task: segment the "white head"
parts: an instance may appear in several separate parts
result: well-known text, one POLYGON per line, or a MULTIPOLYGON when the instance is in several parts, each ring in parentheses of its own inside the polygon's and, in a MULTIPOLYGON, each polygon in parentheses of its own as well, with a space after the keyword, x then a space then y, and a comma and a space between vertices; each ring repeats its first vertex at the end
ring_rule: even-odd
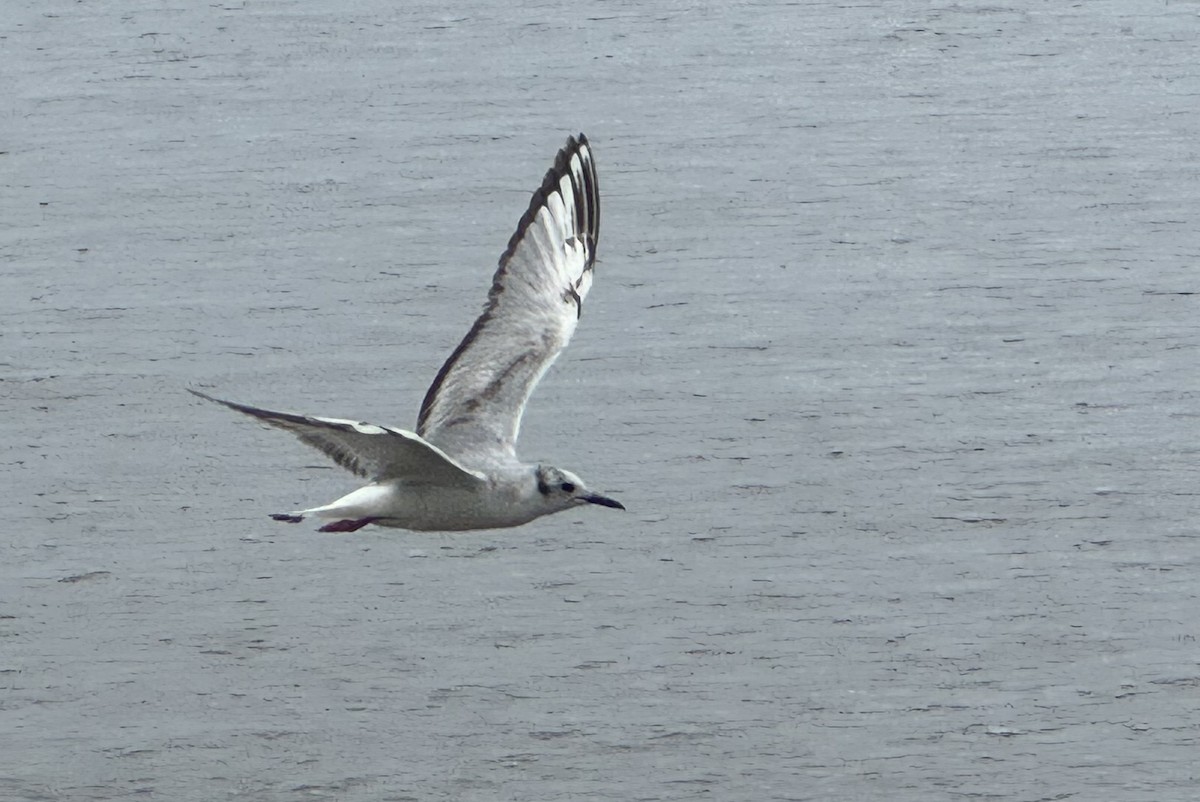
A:
POLYGON ((584 503, 594 504, 624 510, 624 506, 616 500, 590 492, 579 477, 568 471, 548 466, 539 465, 536 469, 537 490, 544 502, 556 512, 568 509, 584 503))

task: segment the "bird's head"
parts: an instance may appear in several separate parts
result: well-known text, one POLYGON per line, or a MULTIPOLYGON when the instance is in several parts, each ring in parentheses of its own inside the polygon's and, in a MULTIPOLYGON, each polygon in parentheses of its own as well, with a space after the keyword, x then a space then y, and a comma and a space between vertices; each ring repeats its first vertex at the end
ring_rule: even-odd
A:
POLYGON ((577 475, 565 470, 552 467, 539 465, 536 470, 537 488, 538 492, 547 504, 559 510, 564 510, 585 503, 594 504, 624 510, 624 506, 619 502, 611 498, 591 492, 577 475))

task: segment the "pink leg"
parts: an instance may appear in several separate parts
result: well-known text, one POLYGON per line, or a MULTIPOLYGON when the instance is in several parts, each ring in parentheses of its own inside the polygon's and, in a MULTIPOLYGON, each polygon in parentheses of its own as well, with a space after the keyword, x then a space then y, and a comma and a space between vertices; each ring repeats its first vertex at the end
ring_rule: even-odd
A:
POLYGON ((360 519, 345 519, 336 521, 323 526, 317 531, 324 532, 333 532, 338 533, 351 532, 355 532, 376 520, 375 518, 364 518, 360 519))

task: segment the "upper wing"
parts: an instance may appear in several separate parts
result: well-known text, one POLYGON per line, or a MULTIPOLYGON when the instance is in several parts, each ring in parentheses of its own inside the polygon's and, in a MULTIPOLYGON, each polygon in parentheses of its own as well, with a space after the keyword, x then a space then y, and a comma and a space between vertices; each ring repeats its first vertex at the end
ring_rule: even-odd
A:
POLYGON ((226 406, 293 433, 303 442, 320 450, 341 466, 360 476, 367 477, 375 481, 395 479, 450 485, 471 485, 486 481, 486 477, 460 465, 441 450, 411 432, 346 420, 306 416, 263 409, 219 399, 189 388, 190 393, 226 406))
POLYGON ((484 312, 442 367, 426 395, 419 414, 417 433, 456 452, 513 457, 523 409, 535 385, 570 340, 592 281, 600 218, 598 183, 591 150, 585 135, 569 138, 530 203, 498 264, 484 312))

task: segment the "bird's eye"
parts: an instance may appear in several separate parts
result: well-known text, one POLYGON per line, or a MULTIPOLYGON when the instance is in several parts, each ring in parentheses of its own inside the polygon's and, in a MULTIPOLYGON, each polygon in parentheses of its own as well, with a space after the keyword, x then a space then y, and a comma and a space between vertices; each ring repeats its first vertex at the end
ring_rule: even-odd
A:
POLYGON ((569 493, 572 493, 576 490, 576 486, 572 483, 569 482, 565 482, 560 485, 562 491, 569 493))

